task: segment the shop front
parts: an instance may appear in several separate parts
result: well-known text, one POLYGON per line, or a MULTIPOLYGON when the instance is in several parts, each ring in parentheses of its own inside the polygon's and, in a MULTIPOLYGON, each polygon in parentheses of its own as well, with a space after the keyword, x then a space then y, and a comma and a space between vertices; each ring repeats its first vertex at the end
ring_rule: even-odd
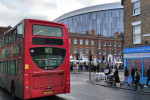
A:
POLYGON ((131 71, 132 67, 138 69, 138 70, 142 75, 141 80, 140 78, 140 83, 145 84, 146 84, 147 78, 147 70, 150 65, 150 46, 145 46, 147 47, 139 47, 129 48, 125 48, 123 49, 124 59, 124 67, 127 67, 129 71, 130 79, 130 83, 132 80, 131 75, 131 71))

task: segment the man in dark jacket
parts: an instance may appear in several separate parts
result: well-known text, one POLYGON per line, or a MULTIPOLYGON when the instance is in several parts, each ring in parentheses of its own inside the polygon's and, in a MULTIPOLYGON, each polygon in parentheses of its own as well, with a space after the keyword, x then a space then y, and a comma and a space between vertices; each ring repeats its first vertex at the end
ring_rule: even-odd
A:
POLYGON ((145 87, 149 86, 148 85, 149 80, 150 82, 150 65, 147 71, 147 82, 146 86, 143 87, 145 87))
POLYGON ((135 90, 137 90, 137 86, 138 84, 141 88, 141 90, 143 90, 143 86, 141 85, 139 81, 140 81, 140 78, 141 74, 136 68, 135 71, 135 90))
POLYGON ((134 78, 135 76, 135 69, 133 67, 131 71, 132 80, 132 84, 136 83, 135 82, 134 78))
POLYGON ((129 72, 126 66, 125 69, 124 74, 125 78, 124 82, 127 81, 129 86, 129 72))

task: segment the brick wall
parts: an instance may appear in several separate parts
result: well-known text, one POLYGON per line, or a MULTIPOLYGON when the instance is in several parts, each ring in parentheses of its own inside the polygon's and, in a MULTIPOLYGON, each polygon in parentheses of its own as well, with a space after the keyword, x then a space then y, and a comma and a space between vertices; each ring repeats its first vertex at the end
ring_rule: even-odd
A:
POLYGON ((136 16, 132 16, 133 9, 132 6, 131 0, 124 0, 123 4, 124 6, 124 46, 127 47, 125 46, 130 46, 134 45, 133 42, 133 34, 131 22, 132 24, 132 22, 141 21, 141 44, 138 45, 146 45, 145 41, 147 40, 149 45, 150 43, 150 37, 143 37, 143 34, 150 33, 150 0, 140 0, 140 6, 141 14, 136 16))

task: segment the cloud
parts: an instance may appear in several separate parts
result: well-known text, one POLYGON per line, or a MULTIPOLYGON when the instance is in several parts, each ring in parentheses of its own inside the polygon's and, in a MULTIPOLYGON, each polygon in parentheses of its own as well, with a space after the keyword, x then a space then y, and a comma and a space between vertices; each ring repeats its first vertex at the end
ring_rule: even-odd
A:
POLYGON ((10 25, 13 26, 15 25, 23 19, 26 18, 40 19, 45 20, 53 20, 58 17, 64 14, 65 13, 78 9, 89 6, 96 5, 104 3, 121 1, 119 0, 104 0, 106 1, 100 0, 12 0, 0 0, 0 9, 1 7, 0 14, 0 26, 6 26, 10 25))

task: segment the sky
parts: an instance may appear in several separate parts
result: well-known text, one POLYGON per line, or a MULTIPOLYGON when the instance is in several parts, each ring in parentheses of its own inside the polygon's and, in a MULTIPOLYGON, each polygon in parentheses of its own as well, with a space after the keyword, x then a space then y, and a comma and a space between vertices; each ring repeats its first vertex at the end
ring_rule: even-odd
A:
POLYGON ((86 7, 92 6, 95 5, 103 4, 115 2, 121 2, 121 0, 0 0, 0 26, 5 27, 9 26, 9 25, 13 27, 15 25, 21 21, 22 20, 26 18, 35 19, 47 20, 52 21, 58 17, 62 15, 71 11, 86 7))

